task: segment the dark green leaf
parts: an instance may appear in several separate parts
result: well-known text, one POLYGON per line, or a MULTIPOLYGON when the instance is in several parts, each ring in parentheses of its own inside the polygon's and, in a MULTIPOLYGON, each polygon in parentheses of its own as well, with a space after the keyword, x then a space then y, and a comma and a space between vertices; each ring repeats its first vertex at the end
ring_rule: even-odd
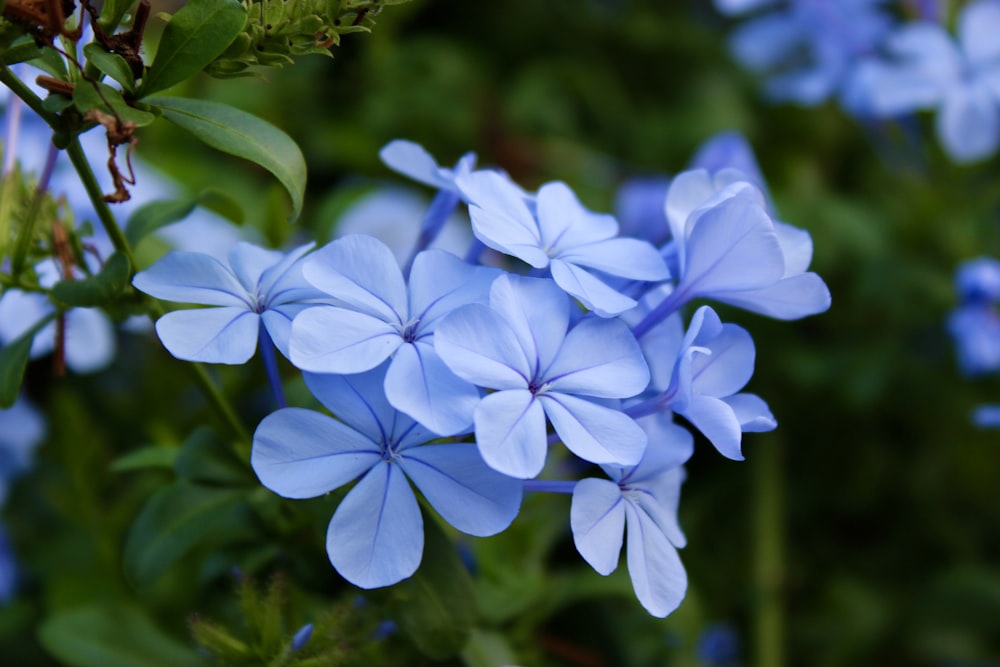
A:
POLYGON ((110 469, 115 472, 122 472, 154 468, 160 468, 173 469, 180 450, 177 446, 172 447, 157 445, 152 445, 129 453, 117 459, 111 464, 110 469))
POLYGON ((31 347, 36 329, 27 332, 13 342, 0 349, 0 409, 7 409, 14 403, 18 396, 20 387, 29 357, 31 347))
POLYGON ((7 66, 40 57, 42 49, 32 39, 27 41, 21 42, 4 51, 0 57, 0 63, 7 66))
POLYGON ((393 587, 389 611, 401 629, 422 653, 433 659, 442 659, 458 654, 467 642, 476 617, 475 593, 472 579, 456 552, 455 547, 435 521, 425 518, 425 545, 421 564, 414 576, 393 587))
POLYGON ((124 121, 133 122, 140 127, 151 124, 157 118, 152 114, 128 105, 119 91, 103 83, 81 81, 74 87, 73 98, 74 104, 81 113, 94 109, 106 114, 116 114, 124 121))
POLYGON ((260 118, 221 103, 177 97, 157 97, 146 100, 149 104, 159 108, 164 118, 178 125, 217 150, 249 160, 267 169, 281 182, 291 197, 293 208, 291 220, 296 220, 301 211, 306 181, 306 167, 304 158, 299 148, 287 134, 260 118))
POLYGON ((124 254, 116 252, 109 258, 100 272, 94 276, 77 280, 61 280, 54 285, 51 292, 55 300, 68 306, 87 307, 103 306, 110 303, 125 290, 129 283, 130 265, 124 254))
POLYGON ((202 190, 198 197, 199 204, 203 207, 215 213, 224 217, 235 224, 242 225, 245 219, 245 212, 241 203, 235 198, 229 194, 216 188, 209 187, 202 190))
POLYGON ((231 448, 208 428, 202 428, 195 431, 183 444, 175 463, 175 471, 181 477, 192 482, 201 482, 213 484, 232 485, 250 484, 256 481, 249 468, 241 463, 234 454, 231 448))
POLYGON ((134 91, 135 83, 132 71, 125 59, 118 54, 109 52, 96 42, 92 42, 84 46, 83 51, 88 63, 91 64, 99 70, 119 83, 128 91, 134 91))
POLYGON ((107 33, 112 33, 116 30, 131 6, 135 4, 135 0, 105 0, 102 6, 99 19, 99 23, 102 29, 107 33))
POLYGON ((75 667, 203 667, 207 663, 193 649, 163 632, 138 608, 121 604, 99 605, 95 604, 57 613, 49 617, 39 629, 39 639, 46 650, 63 663, 75 667))
POLYGON ((149 234, 163 227, 182 220, 190 214, 198 203, 193 199, 183 199, 181 200, 163 200, 153 201, 141 206, 133 212, 128 221, 125 232, 126 237, 133 247, 149 234))
POLYGON ((139 95, 144 97, 166 89, 189 78, 202 70, 218 57, 242 31, 246 23, 247 14, 239 0, 200 0, 196 2, 188 2, 173 16, 165 28, 154 59, 143 79, 139 95))
POLYGON ((149 586, 174 563, 206 538, 222 530, 231 523, 235 508, 245 495, 242 491, 197 485, 184 481, 178 481, 154 494, 140 512, 128 535, 124 555, 124 567, 127 577, 140 589, 149 586))

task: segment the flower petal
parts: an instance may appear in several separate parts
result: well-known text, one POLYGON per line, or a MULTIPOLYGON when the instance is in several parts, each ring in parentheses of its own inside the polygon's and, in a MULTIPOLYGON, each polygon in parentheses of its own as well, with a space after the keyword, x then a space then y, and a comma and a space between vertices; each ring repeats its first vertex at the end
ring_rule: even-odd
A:
POLYGON ((458 178, 456 182, 469 203, 469 211, 475 236, 487 246, 518 258, 536 268, 546 267, 549 260, 543 249, 537 221, 525 202, 522 192, 503 175, 492 171, 478 171, 458 178))
POLYGON ((996 0, 979 0, 970 3, 959 13, 957 24, 958 40, 969 62, 973 67, 990 64, 1000 58, 1000 41, 995 37, 1000 29, 1000 3, 996 0))
POLYGON ((332 306, 317 306, 306 310, 298 315, 292 324, 289 348, 291 362, 302 370, 323 373, 355 373, 369 370, 377 366, 394 353, 403 341, 398 329, 382 319, 365 313, 332 306))
POLYGON ((563 342, 570 320, 570 301, 559 287, 549 279, 527 278, 506 273, 493 283, 490 294, 490 306, 514 332, 528 362, 529 377, 542 371, 549 366, 563 342))
POLYGON ((527 389, 497 391, 482 399, 475 410, 475 433, 477 446, 485 462, 496 471, 517 478, 526 479, 535 477, 543 468, 547 451, 545 413, 540 403, 527 389))
POLYGON ((686 573, 675 548, 649 517, 641 510, 627 503, 626 507, 627 527, 627 560, 629 572, 637 598, 649 613, 657 617, 665 617, 677 608, 685 596, 687 585, 686 573))
POLYGON ((749 393, 741 393, 726 397, 722 400, 732 408, 740 424, 741 432, 767 432, 773 430, 777 427, 777 423, 766 402, 757 395, 749 393))
POLYGON ((428 250, 418 254, 414 260, 409 279, 409 312, 411 317, 420 319, 419 332, 423 334, 432 331, 437 320, 461 306, 473 303, 487 303, 491 284, 501 274, 500 270, 489 267, 471 265, 450 253, 440 250, 428 250))
POLYGON ((611 481, 593 478, 579 480, 573 490, 570 520, 575 546, 582 557, 601 575, 608 575, 617 567, 624 538, 625 522, 625 504, 619 486, 611 481))
POLYGON ((560 259, 553 259, 551 263, 551 270, 554 281, 567 293, 577 299, 596 314, 602 317, 614 317, 636 306, 636 301, 618 292, 584 269, 560 259))
POLYGON ((320 496, 362 475, 382 460, 378 445, 369 438, 343 423, 317 412, 299 408, 283 408, 265 417, 254 432, 251 465, 263 485, 283 497, 300 499, 320 496))
POLYGON ((472 383, 459 377, 452 372, 429 343, 419 342, 414 344, 404 344, 399 347, 389 366, 385 381, 385 392, 389 402, 398 410, 405 413, 435 433, 441 435, 451 435, 468 432, 473 422, 473 412, 480 399, 479 391, 472 383))
POLYGON ((475 536, 486 536, 496 534, 507 528, 517 514, 520 506, 522 491, 522 481, 501 474, 486 465, 474 444, 458 444, 426 445, 406 450, 399 463, 408 476, 438 513, 450 524, 459 530, 475 536))
POLYGON ((549 249, 549 255, 557 255, 576 246, 611 239, 618 234, 618 224, 612 215, 596 214, 584 208, 573 192, 565 183, 557 181, 545 184, 538 190, 537 209, 537 217, 542 247, 549 249))
POLYGON ((327 531, 327 549, 330 560, 337 571, 350 582, 362 588, 369 589, 391 585, 409 577, 415 572, 421 560, 424 540, 422 517, 415 497, 402 471, 394 464, 383 462, 376 465, 346 496, 334 514, 327 531))
POLYGON ((558 258, 575 265, 598 270, 613 276, 637 280, 652 281, 664 280, 670 277, 670 273, 662 256, 650 243, 638 239, 622 238, 615 238, 589 244, 575 246, 557 254, 558 258))
POLYGON ((278 251, 262 248, 248 242, 242 241, 233 246, 229 253, 228 260, 233 273, 248 294, 257 294, 261 278, 265 271, 282 261, 284 254, 278 251))
POLYGON ((588 318, 579 322, 567 335, 555 359, 544 374, 545 381, 553 391, 608 398, 627 398, 642 392, 648 386, 650 375, 639 345, 626 324, 618 320, 607 320, 588 318))
POLYGON ((718 397, 730 396, 743 388, 752 376, 755 357, 755 348, 750 334, 740 326, 726 323, 722 325, 722 331, 705 344, 711 353, 694 357, 691 364, 692 388, 695 393, 718 397))
POLYGON ((259 316, 243 307, 217 307, 174 311, 159 318, 155 327, 160 340, 170 353, 178 359, 210 363, 241 364, 249 360, 256 351, 260 320, 259 316))
POLYGON ((744 460, 741 450, 741 433, 740 423, 733 409, 725 402, 715 397, 694 395, 689 403, 681 414, 691 422, 700 432, 704 434, 722 455, 733 460, 744 460))
POLYGON ((957 163, 967 163, 977 161, 992 155, 1000 144, 1000 108, 985 86, 961 86, 953 89, 945 99, 944 104, 936 119, 936 129, 940 140, 946 152, 957 163))
POLYGON ((712 294, 712 299, 780 320, 794 320, 827 311, 831 304, 831 295, 824 281, 817 274, 809 272, 791 276, 763 288, 728 292, 718 291, 712 294))
POLYGON ((385 244, 370 236, 356 234, 342 237, 327 244, 303 261, 302 270, 304 276, 311 284, 353 309, 388 322, 401 323, 407 319, 407 289, 400 269, 392 252, 385 244))
POLYGON ((458 376, 479 386, 497 389, 527 388, 532 369, 512 329, 498 312, 476 303, 458 309, 443 319, 437 326, 433 337, 435 350, 448 367, 458 376))
POLYGON ((539 400, 544 407, 545 412, 563 443, 576 455, 592 463, 609 463, 634 466, 641 458, 647 442, 645 433, 630 417, 619 411, 571 395, 552 392, 540 395, 539 400))
POLYGON ((76 373, 90 373, 101 369, 109 365, 115 357, 117 346, 115 331, 109 319, 102 310, 95 308, 74 308, 66 311, 65 328, 65 358, 67 366, 76 373))
POLYGON ((247 291, 228 268, 216 259, 200 253, 173 251, 166 255, 148 269, 137 274, 133 279, 133 285, 141 291, 158 298, 176 302, 224 306, 249 306, 247 291))

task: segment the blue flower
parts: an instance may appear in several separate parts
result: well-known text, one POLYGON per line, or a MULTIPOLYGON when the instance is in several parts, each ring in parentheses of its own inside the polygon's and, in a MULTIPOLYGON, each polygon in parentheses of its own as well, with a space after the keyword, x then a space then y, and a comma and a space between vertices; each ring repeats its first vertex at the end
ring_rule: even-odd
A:
POLYGON ((305 264, 302 271, 309 282, 324 293, 334 296, 338 305, 317 307, 304 312, 293 322, 290 359, 299 369, 321 373, 355 373, 370 370, 392 356, 384 388, 391 404, 442 436, 466 431, 472 422, 472 411, 480 396, 476 387, 452 373, 440 359, 434 347, 434 333, 440 319, 459 306, 486 300, 491 281, 500 273, 495 269, 473 266, 441 250, 428 250, 415 257, 408 286, 390 250, 378 240, 359 234, 338 239, 318 250, 305 264))
POLYGON ((412 179, 440 190, 446 190, 461 197, 462 193, 455 181, 472 172, 476 162, 476 153, 469 152, 462 156, 453 168, 440 167, 435 159, 421 145, 405 140, 394 140, 381 149, 379 156, 385 164, 394 170, 412 179))
POLYGON ((938 23, 928 21, 916 22, 902 27, 887 38, 885 46, 890 61, 870 63, 865 80, 866 91, 873 114, 893 116, 919 109, 937 109, 936 130, 944 149, 955 162, 964 163, 983 159, 995 153, 1000 143, 1000 42, 995 38, 1000 26, 1000 0, 979 0, 964 7, 959 14, 957 24, 957 41, 938 23))
POLYGON ((448 367, 460 377, 479 386, 497 390, 477 403, 474 414, 476 442, 485 461, 497 471, 519 478, 533 478, 543 469, 547 451, 546 416, 563 442, 577 456, 595 463, 635 464, 642 455, 647 438, 633 420, 599 399, 619 399, 636 395, 648 385, 649 373, 637 343, 624 322, 585 316, 570 329, 570 300, 551 280, 503 275, 492 284, 489 306, 469 305, 454 311, 438 325, 434 346, 448 367))
POLYGON ((179 359, 212 363, 241 364, 252 358, 263 330, 286 357, 292 320, 296 315, 326 298, 301 277, 299 261, 314 245, 306 244, 286 254, 241 242, 229 252, 229 267, 210 256, 199 253, 175 251, 169 253, 148 269, 137 274, 132 282, 136 288, 155 297, 172 301, 216 306, 212 308, 173 311, 160 318, 156 324, 157 333, 167 350, 179 359))
POLYGON ((954 310, 948 318, 948 328, 955 342, 960 370, 966 375, 971 376, 986 374, 1000 369, 1000 315, 992 304, 979 302, 963 305, 954 310))
POLYGON ((27 398, 20 396, 9 409, 0 409, 0 506, 4 502, 11 482, 31 466, 34 455, 34 451, 44 438, 46 433, 46 425, 43 417, 27 398))
POLYGON ((458 179, 458 183, 470 203, 470 215, 475 236, 489 247, 520 259, 536 269, 548 269, 557 285, 602 317, 614 316, 635 306, 635 301, 611 287, 592 271, 614 277, 646 281, 657 281, 669 278, 669 271, 655 248, 645 241, 618 237, 618 224, 612 216, 592 213, 583 207, 565 183, 555 182, 541 186, 536 199, 529 198, 510 180, 496 172, 480 171, 458 179))
POLYGON ((956 272, 955 281, 955 289, 961 302, 1000 302, 1000 261, 993 258, 984 256, 964 262, 956 272))
MULTIPOLYGON (((696 297, 716 300, 779 319, 791 320, 826 311, 830 305, 830 293, 822 279, 814 273, 806 271, 812 255, 812 241, 807 232, 771 219, 766 210, 763 195, 737 170, 724 169, 713 174, 703 170, 683 172, 672 181, 667 197, 666 210, 675 246, 678 282, 668 301, 672 310, 696 297)), ((645 326, 636 335, 642 335, 645 326)))
POLYGON ((16 559, 4 529, 0 524, 0 605, 9 602, 16 592, 18 577, 18 568, 16 559))
POLYGON ((1000 428, 1000 405, 994 404, 982 404, 975 407, 972 416, 972 420, 973 424, 980 428, 987 429, 995 429, 1000 428))
POLYGON ((360 477, 341 502, 328 526, 327 549, 331 563, 344 578, 362 588, 386 587, 412 575, 420 563, 423 546, 423 523, 417 500, 407 480, 415 484, 432 507, 454 528, 476 536, 492 535, 505 529, 516 515, 520 505, 521 483, 486 467, 472 443, 427 444, 438 436, 390 406, 383 392, 386 364, 370 372, 348 376, 304 374, 309 389, 340 421, 317 412, 296 408, 284 408, 264 418, 254 434, 251 464, 264 486, 287 498, 308 498, 322 495, 360 477))
POLYGON ((671 397, 664 405, 683 416, 702 432, 723 455, 734 460, 742 460, 741 445, 741 432, 765 432, 775 429, 777 424, 766 403, 755 394, 739 392, 752 377, 755 357, 755 348, 749 333, 740 326, 722 323, 711 307, 703 306, 695 312, 676 359, 671 383, 666 392, 671 397))
POLYGON ((571 509, 571 525, 575 544, 582 557, 601 575, 610 574, 617 566, 627 525, 627 564, 637 598, 651 615, 665 617, 678 607, 686 592, 687 577, 676 550, 687 543, 676 518, 680 489, 684 476, 682 465, 693 452, 692 434, 678 426, 662 430, 656 442, 651 441, 638 465, 627 467, 601 466, 611 479, 585 478, 574 487, 571 509))
MULTIPOLYGON (((859 63, 873 52, 891 24, 889 17, 878 7, 884 0, 790 0, 785 7, 752 19, 737 29, 730 38, 730 46, 735 58, 750 70, 771 75, 766 84, 766 95, 777 101, 789 101, 808 106, 816 105, 843 92, 859 63)), ((777 3, 773 0, 716 0, 716 6, 726 13, 738 13, 777 3)))

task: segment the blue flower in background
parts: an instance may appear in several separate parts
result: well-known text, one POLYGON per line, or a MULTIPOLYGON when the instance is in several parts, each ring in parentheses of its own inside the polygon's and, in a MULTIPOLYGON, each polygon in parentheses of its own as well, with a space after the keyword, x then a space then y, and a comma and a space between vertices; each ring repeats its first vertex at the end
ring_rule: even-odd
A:
POLYGON ((654 247, 645 241, 618 237, 618 224, 613 216, 587 211, 565 184, 558 182, 542 185, 535 199, 526 197, 522 190, 501 174, 482 170, 457 180, 470 203, 470 215, 475 236, 489 247, 517 258, 537 269, 547 269, 558 286, 599 315, 605 317, 617 315, 635 306, 636 302, 613 288, 592 271, 614 277, 645 281, 660 281, 670 277, 666 264, 654 247))
POLYGON ((632 464, 639 460, 647 442, 644 432, 633 420, 600 399, 628 398, 646 389, 650 375, 638 345, 627 326, 621 321, 586 316, 570 329, 570 299, 550 280, 503 275, 492 284, 489 306, 473 304, 456 310, 439 324, 435 337, 435 348, 449 368, 465 380, 485 388, 496 389, 477 404, 474 413, 476 442, 486 462, 497 471, 519 478, 533 478, 543 469, 547 453, 546 416, 565 445, 576 455, 590 462, 632 464))
POLYGON ((1000 262, 990 257, 980 257, 963 263, 956 272, 955 287, 960 302, 958 306, 949 316, 947 325, 955 343, 960 369, 965 375, 972 376, 993 372, 1000 369, 1000 312, 996 309, 1000 299, 1000 262))
POLYGON ((964 262, 957 271, 955 278, 955 289, 960 301, 965 302, 1000 302, 1000 261, 990 257, 980 257, 964 262))
POLYGON ((385 164, 394 170, 412 179, 437 189, 451 192, 461 198, 462 192, 456 183, 458 179, 471 173, 476 163, 476 153, 469 152, 462 156, 453 168, 440 167, 436 161, 421 145, 405 140, 394 140, 381 149, 379 156, 385 164))
POLYGON ((816 105, 845 92, 856 66, 872 54, 891 25, 890 17, 879 8, 885 0, 790 0, 784 3, 773 0, 716 0, 716 7, 725 14, 741 14, 765 7, 782 6, 749 20, 735 30, 730 39, 730 47, 735 58, 752 72, 769 75, 765 87, 767 96, 776 101, 789 101, 808 106, 816 105))
POLYGON ((0 507, 6 498, 10 483, 31 466, 34 456, 34 451, 46 436, 46 425, 43 417, 27 398, 20 396, 9 409, 0 409, 0 507))
POLYGON ((987 429, 995 429, 1000 428, 1000 405, 994 404, 981 404, 974 409, 972 416, 972 420, 973 424, 980 428, 987 429))
POLYGON ((16 559, 4 529, 0 524, 0 605, 6 604, 12 599, 16 591, 18 579, 18 568, 16 559))
POLYGON ((209 255, 180 251, 170 252, 148 269, 137 274, 132 282, 136 288, 155 297, 171 301, 215 306, 211 308, 172 311, 156 322, 157 333, 167 350, 178 359, 225 364, 243 364, 252 357, 262 336, 267 335, 285 356, 289 355, 288 347, 292 318, 326 297, 303 279, 298 261, 314 247, 312 243, 301 246, 286 254, 241 242, 229 252, 229 267, 209 255))
POLYGON ((983 159, 995 153, 1000 143, 1000 41, 996 37, 1000 29, 1000 0, 979 0, 965 6, 958 15, 956 40, 940 23, 925 21, 904 25, 886 38, 885 45, 888 61, 867 64, 865 85, 871 111, 878 116, 894 116, 922 109, 936 109, 936 132, 946 152, 955 162, 965 163, 983 159))
POLYGON ((654 616, 665 617, 680 605, 686 591, 687 576, 676 550, 687 543, 676 518, 681 484, 684 478, 683 464, 693 452, 692 434, 676 425, 655 442, 650 442, 641 461, 632 467, 601 466, 611 479, 586 478, 578 482, 574 488, 571 509, 571 525, 575 544, 582 557, 600 574, 607 575, 616 569, 623 543, 623 533, 627 533, 627 564, 636 595, 642 605, 654 616))
POLYGON ((370 370, 391 357, 384 390, 391 404, 442 436, 467 431, 472 422, 472 412, 479 399, 479 391, 469 382, 459 378, 442 362, 434 347, 434 333, 440 319, 459 306, 486 301, 491 282, 500 274, 496 269, 474 266, 441 250, 426 250, 415 257, 408 285, 390 249, 372 237, 355 235, 338 239, 318 250, 302 269, 307 280, 318 289, 335 298, 337 305, 314 308, 301 314, 292 324, 291 361, 302 370, 321 373, 355 373, 370 370))
POLYGON ((515 517, 520 506, 521 482, 495 472, 482 461, 474 443, 430 444, 437 436, 388 404, 383 391, 387 365, 356 375, 304 375, 309 389, 340 421, 317 412, 289 407, 266 416, 254 434, 251 464, 264 486, 287 498, 308 498, 322 495, 360 477, 341 502, 328 527, 327 548, 330 561, 343 577, 364 589, 391 585, 412 575, 422 558, 423 526, 420 509, 409 482, 414 483, 434 509, 452 526, 471 535, 484 536, 503 531, 515 517))

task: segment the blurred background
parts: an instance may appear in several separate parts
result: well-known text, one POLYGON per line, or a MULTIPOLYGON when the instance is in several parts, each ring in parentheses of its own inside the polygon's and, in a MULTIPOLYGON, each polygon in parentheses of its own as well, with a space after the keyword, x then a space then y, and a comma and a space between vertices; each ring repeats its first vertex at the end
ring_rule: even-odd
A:
MULTIPOLYGON (((210 182, 242 199, 253 233, 276 247, 311 238, 327 241, 342 215, 381 187, 410 188, 378 161, 378 150, 394 137, 417 141, 446 165, 471 149, 485 165, 499 165, 529 190, 548 180, 564 180, 595 210, 612 211, 617 188, 631 177, 668 176, 683 169, 700 144, 722 130, 742 131, 754 149, 782 220, 811 231, 815 248, 813 266, 833 292, 833 307, 824 314, 789 324, 721 307, 722 319, 746 326, 757 344, 757 367, 749 389, 767 400, 780 426, 774 433, 745 435, 743 464, 723 459, 702 439, 689 465, 679 513, 690 544, 680 554, 691 578, 688 598, 671 618, 654 620, 636 603, 622 571, 605 582, 576 556, 565 520, 568 498, 528 504, 510 543, 495 538, 470 544, 468 557, 481 576, 480 630, 503 636, 524 666, 641 667, 657 665, 1000 666, 1000 432, 976 430, 968 418, 975 404, 1000 398, 998 378, 961 377, 944 323, 954 304, 952 272, 963 259, 1000 252, 1000 165, 996 158, 964 168, 952 165, 932 137, 930 117, 911 118, 906 124, 858 123, 833 104, 811 108, 770 104, 761 98, 759 81, 732 62, 725 44, 731 23, 706 0, 514 0, 478 2, 416 0, 383 11, 372 34, 346 35, 333 60, 313 55, 261 79, 198 79, 183 93, 223 101, 268 119, 300 143, 310 169, 306 210, 299 225, 287 225, 284 194, 266 173, 205 148, 162 122, 142 132, 138 154, 191 190, 210 182), (489 567, 506 559, 510 570, 499 575, 489 567)), ((101 374, 55 380, 46 360, 31 364, 27 386, 34 402, 48 407, 50 433, 34 473, 18 481, 3 512, 10 539, 26 571, 24 593, 0 612, 0 665, 49 665, 33 629, 51 608, 128 591, 116 555, 138 507, 160 482, 149 472, 123 479, 107 465, 139 440, 176 439, 205 417, 182 407, 196 396, 163 353, 148 359, 149 341, 123 336, 119 359, 101 374)), ((159 621, 182 635, 187 614, 211 610, 225 583, 153 594, 159 621)), ((226 390, 239 397, 249 424, 268 410, 261 370, 249 368, 220 370, 226 390)), ((328 591, 344 587, 330 570, 315 585, 328 591)), ((319 526, 328 518, 329 503, 316 510, 319 526)), ((210 580, 201 561, 189 565, 210 580)))

